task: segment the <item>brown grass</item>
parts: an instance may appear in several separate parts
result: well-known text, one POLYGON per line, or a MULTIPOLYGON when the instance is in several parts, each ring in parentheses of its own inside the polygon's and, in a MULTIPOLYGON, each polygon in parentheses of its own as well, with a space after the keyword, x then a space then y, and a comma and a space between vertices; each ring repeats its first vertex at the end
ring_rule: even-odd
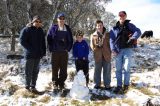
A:
POLYGON ((24 88, 22 89, 20 89, 15 92, 14 95, 16 98, 22 97, 25 98, 35 98, 39 96, 35 94, 30 92, 24 88))
POLYGON ((48 103, 51 99, 52 98, 48 95, 41 95, 43 96, 39 97, 37 101, 40 102, 44 103, 48 103))
POLYGON ((151 92, 152 91, 147 88, 141 87, 143 88, 138 88, 138 90, 140 90, 143 94, 151 96, 154 96, 155 94, 151 92))

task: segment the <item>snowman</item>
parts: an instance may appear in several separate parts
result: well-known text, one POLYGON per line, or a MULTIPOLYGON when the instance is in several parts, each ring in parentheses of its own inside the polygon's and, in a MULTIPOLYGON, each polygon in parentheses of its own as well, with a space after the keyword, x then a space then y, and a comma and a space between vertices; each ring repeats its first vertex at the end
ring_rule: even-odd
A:
POLYGON ((89 90, 87 86, 86 85, 86 79, 84 74, 82 70, 80 70, 74 78, 73 84, 72 87, 70 91, 70 95, 73 99, 88 100, 89 98, 89 90))

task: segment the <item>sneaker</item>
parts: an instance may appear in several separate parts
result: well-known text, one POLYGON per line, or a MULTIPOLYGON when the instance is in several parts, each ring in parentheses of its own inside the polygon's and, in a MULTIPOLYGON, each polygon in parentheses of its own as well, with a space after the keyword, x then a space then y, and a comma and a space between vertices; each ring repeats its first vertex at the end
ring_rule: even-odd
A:
POLYGON ((116 94, 123 94, 123 91, 121 86, 118 86, 112 91, 116 94))

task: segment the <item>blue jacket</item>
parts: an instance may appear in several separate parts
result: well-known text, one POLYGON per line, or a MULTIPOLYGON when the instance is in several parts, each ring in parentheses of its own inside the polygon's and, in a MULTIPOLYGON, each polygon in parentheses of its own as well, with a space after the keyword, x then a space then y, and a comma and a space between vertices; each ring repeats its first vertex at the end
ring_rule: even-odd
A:
MULTIPOLYGON (((119 53, 120 50, 120 46, 118 41, 117 43, 119 36, 118 35, 120 31, 120 27, 116 26, 115 27, 114 26, 110 32, 110 45, 111 51, 115 51, 113 52, 119 53)), ((126 20, 128 21, 127 26, 128 28, 133 34, 131 38, 132 39, 138 39, 140 37, 141 33, 140 29, 135 26, 134 24, 128 22, 131 20, 126 20)))
POLYGON ((89 47, 86 41, 85 40, 81 40, 83 41, 81 42, 76 41, 73 46, 73 55, 74 57, 79 59, 83 59, 84 56, 87 61, 88 59, 89 51, 89 47))
POLYGON ((68 34, 64 37, 66 38, 62 38, 65 36, 61 36, 64 34, 60 34, 59 36, 58 31, 58 25, 54 25, 49 29, 47 38, 49 49, 50 52, 57 51, 64 51, 65 50, 70 51, 73 45, 73 39, 71 30, 68 25, 65 25, 67 30, 66 33, 68 34), (65 39, 64 46, 65 44, 65 49, 64 47, 62 48, 63 47, 59 44, 63 43, 61 39, 61 38, 65 39))
POLYGON ((20 42, 23 47, 24 47, 25 51, 25 57, 28 59, 35 59, 43 57, 45 54, 46 56, 46 48, 45 39, 45 35, 42 29, 43 28, 37 28, 33 26, 29 27, 26 27, 21 30, 20 37, 20 42))

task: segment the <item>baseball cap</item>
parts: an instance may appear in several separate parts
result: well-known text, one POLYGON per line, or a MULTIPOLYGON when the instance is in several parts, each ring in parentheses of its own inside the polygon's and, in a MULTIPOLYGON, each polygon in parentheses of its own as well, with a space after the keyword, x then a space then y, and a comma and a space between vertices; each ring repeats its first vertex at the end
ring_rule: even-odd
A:
POLYGON ((64 17, 65 17, 65 14, 63 13, 59 13, 57 17, 57 18, 64 17))
POLYGON ((123 16, 127 15, 125 11, 120 11, 119 14, 120 17, 123 16))

